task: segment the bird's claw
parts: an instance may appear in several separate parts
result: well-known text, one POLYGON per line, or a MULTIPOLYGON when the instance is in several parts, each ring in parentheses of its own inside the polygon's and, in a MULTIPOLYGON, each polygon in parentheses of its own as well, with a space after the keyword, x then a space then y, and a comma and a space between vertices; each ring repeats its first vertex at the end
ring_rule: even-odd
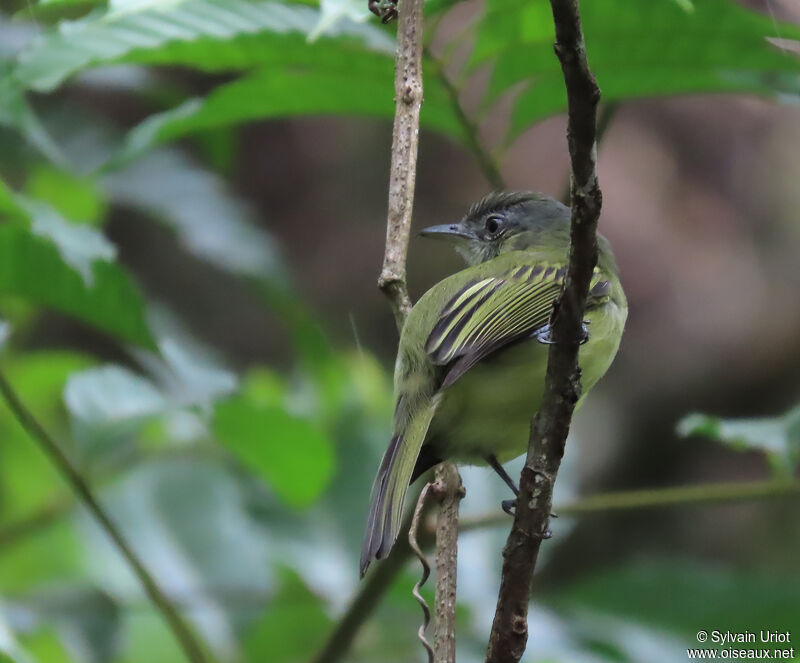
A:
MULTIPOLYGON (((503 511, 507 514, 511 516, 515 516, 515 510, 517 503, 517 499, 509 499, 501 501, 501 507, 503 511)), ((542 536, 542 538, 546 539, 551 537, 552 534, 548 526, 545 531, 545 535, 542 536)), ((551 512, 549 515, 550 518, 559 518, 558 514, 551 512)))
MULTIPOLYGON (((548 323, 535 332, 534 332, 533 337, 540 343, 548 345, 551 345, 555 343, 552 337, 550 324, 548 323)), ((582 345, 588 342, 590 335, 587 326, 591 322, 587 320, 583 320, 581 327, 581 335, 579 340, 579 344, 582 345)))
POLYGON ((501 503, 502 510, 507 514, 513 517, 515 515, 515 511, 517 500, 515 499, 510 499, 504 500, 501 503))
POLYGON ((398 14, 397 5, 397 0, 368 0, 368 8, 372 13, 381 18, 382 23, 386 24, 397 18, 398 14))
POLYGON ((581 334, 579 344, 582 345, 589 341, 590 335, 587 326, 590 322, 584 319, 581 326, 581 334))
POLYGON ((549 324, 546 324, 538 330, 533 334, 534 338, 541 344, 550 345, 554 343, 551 336, 551 329, 549 324))

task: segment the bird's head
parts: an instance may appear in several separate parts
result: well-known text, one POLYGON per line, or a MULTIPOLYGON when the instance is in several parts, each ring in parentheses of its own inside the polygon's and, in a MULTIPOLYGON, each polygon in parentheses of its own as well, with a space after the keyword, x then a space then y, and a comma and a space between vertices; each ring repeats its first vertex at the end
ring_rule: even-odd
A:
POLYGON ((556 200, 542 194, 530 192, 491 193, 470 207, 466 215, 457 223, 439 225, 426 228, 419 233, 425 237, 446 239, 452 242, 457 250, 470 265, 481 263, 507 251, 528 249, 542 244, 545 240, 550 247, 554 244, 566 246, 569 240, 570 209, 556 200))

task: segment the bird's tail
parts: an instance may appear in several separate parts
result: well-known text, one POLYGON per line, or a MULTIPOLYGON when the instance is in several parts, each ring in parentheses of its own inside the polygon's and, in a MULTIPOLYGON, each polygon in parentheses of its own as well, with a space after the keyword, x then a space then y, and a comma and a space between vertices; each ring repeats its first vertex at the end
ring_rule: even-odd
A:
POLYGON ((398 536, 405 498, 421 447, 435 408, 432 406, 423 412, 417 414, 402 433, 396 433, 392 438, 383 458, 371 490, 370 503, 360 562, 360 571, 362 578, 372 559, 381 559, 388 555, 398 536))

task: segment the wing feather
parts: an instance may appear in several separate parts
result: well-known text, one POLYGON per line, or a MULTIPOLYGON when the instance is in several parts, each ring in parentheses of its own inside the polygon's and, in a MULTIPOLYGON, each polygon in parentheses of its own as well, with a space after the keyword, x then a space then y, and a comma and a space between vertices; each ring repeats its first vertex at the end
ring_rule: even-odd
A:
MULTIPOLYGON (((539 264, 510 268, 507 272, 469 281, 447 302, 426 342, 425 349, 434 363, 447 368, 443 376, 442 388, 448 386, 460 377, 472 366, 486 356, 525 337, 529 337, 549 323, 553 305, 560 294, 567 268, 562 264, 539 264)), ((587 309, 599 305, 608 299, 611 284, 596 267, 591 284, 587 309)))
POLYGON ((564 280, 565 268, 560 264, 538 264, 514 268, 507 273, 469 282, 447 303, 426 342, 426 351, 437 365, 450 367, 441 386, 451 384, 482 358, 501 348, 535 332, 548 323, 553 304, 559 295, 564 280))

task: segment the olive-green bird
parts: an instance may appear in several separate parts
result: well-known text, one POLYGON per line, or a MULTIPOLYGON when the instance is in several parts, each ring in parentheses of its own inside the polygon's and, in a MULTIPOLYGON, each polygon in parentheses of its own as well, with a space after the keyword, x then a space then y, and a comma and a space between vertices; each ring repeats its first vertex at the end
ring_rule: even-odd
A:
MULTIPOLYGON (((395 368, 395 398, 394 433, 374 481, 360 563, 362 577, 373 558, 380 559, 388 554, 397 539, 408 485, 444 459, 467 464, 490 464, 516 492, 516 487, 500 465, 527 451, 530 422, 543 396, 551 311, 565 277, 570 227, 570 208, 551 198, 534 192, 492 193, 471 207, 461 222, 423 229, 421 235, 451 240, 470 266, 435 284, 414 306, 402 331, 395 368)), ((579 351, 584 396, 606 372, 617 352, 627 315, 627 304, 609 242, 599 235, 599 255, 586 304, 587 340, 579 351)))

